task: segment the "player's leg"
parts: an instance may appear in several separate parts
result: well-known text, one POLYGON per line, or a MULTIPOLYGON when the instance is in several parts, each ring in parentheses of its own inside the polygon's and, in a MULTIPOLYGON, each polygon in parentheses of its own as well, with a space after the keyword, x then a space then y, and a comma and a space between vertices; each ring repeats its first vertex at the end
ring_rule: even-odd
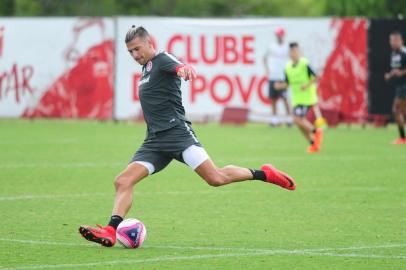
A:
POLYGON ((304 136, 309 143, 310 145, 307 150, 308 153, 317 153, 320 149, 323 133, 322 129, 316 129, 314 125, 307 120, 306 116, 309 110, 309 106, 308 106, 299 105, 294 107, 293 111, 295 124, 297 125, 304 136))
POLYGON ((116 238, 115 231, 117 227, 131 207, 132 199, 133 186, 144 178, 149 174, 149 170, 147 166, 144 165, 148 163, 142 164, 135 162, 129 164, 125 170, 116 177, 115 184, 116 193, 112 216, 107 226, 103 227, 104 226, 93 227, 86 225, 79 226, 79 233, 86 239, 90 241, 95 242, 107 247, 111 247, 115 244, 116 238))
MULTIPOLYGON (((114 183, 116 193, 115 196, 114 205, 112 213, 113 218, 115 216, 124 217, 128 212, 131 207, 133 199, 133 189, 134 185, 149 175, 150 171, 154 170, 151 163, 143 162, 133 162, 128 165, 126 169, 117 176, 114 183)), ((113 220, 109 223, 114 223, 113 220)), ((116 224, 109 224, 114 225, 116 224)))
POLYGON ((276 98, 271 99, 271 113, 272 111, 271 120, 271 126, 277 126, 279 123, 278 115, 277 104, 278 98, 274 97, 276 98))
POLYGON ((395 143, 393 144, 405 144, 406 142, 404 125, 405 125, 406 104, 406 99, 395 98, 393 106, 393 113, 398 127, 399 133, 399 138, 393 142, 395 143))
POLYGON ((313 125, 303 116, 299 116, 295 115, 293 118, 295 123, 306 139, 310 144, 313 144, 314 142, 313 132, 312 132, 314 129, 313 125))
POLYGON ((200 146, 192 145, 185 150, 182 154, 184 162, 190 166, 196 173, 210 185, 216 187, 226 185, 231 183, 249 180, 260 180, 278 185, 286 189, 295 190, 295 182, 291 177, 269 165, 265 165, 259 170, 245 168, 232 165, 228 165, 219 169, 209 157, 204 149, 200 146))
MULTIPOLYGON (((201 177, 210 185, 215 187, 224 185, 236 182, 244 181, 253 179, 253 175, 248 168, 243 168, 232 165, 228 165, 222 168, 217 168, 211 159, 204 162, 195 170, 197 174, 201 177)), ((263 178, 265 181, 265 175, 263 178)))
POLYGON ((284 97, 282 98, 285 109, 288 116, 292 115, 291 114, 290 106, 288 101, 287 97, 284 97))
POLYGON ((270 102, 271 108, 271 114, 272 112, 271 119, 271 125, 273 126, 277 126, 279 123, 277 105, 278 98, 279 100, 278 92, 274 87, 275 81, 270 81, 269 84, 269 96, 271 103, 270 102))
POLYGON ((278 98, 277 99, 276 97, 272 99, 271 104, 271 108, 272 114, 275 118, 277 116, 278 112, 277 108, 277 104, 278 98))
POLYGON ((290 106, 288 99, 286 90, 282 90, 285 92, 282 95, 282 99, 287 116, 287 125, 290 126, 293 124, 292 121, 291 111, 290 106))
POLYGON ((96 228, 85 225, 80 226, 79 231, 84 238, 90 241, 98 243, 104 246, 110 247, 114 245, 116 240, 116 229, 123 219, 131 207, 133 199, 133 187, 140 181, 151 174, 159 171, 166 167, 171 162, 172 158, 166 156, 159 152, 154 151, 154 147, 150 146, 154 143, 144 143, 142 147, 138 150, 125 170, 116 177, 114 182, 116 193, 112 215, 107 226, 104 227, 99 225, 96 228))

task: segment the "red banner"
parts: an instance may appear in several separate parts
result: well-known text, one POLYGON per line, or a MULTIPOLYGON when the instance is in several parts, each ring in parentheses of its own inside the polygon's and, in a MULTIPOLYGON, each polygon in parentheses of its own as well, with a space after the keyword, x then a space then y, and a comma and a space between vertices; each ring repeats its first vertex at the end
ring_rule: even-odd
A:
POLYGON ((322 109, 338 112, 340 120, 348 120, 352 121, 365 119, 367 115, 367 98, 366 100, 367 87, 367 20, 363 19, 334 19, 331 24, 331 28, 336 29, 338 33, 335 39, 335 46, 327 60, 319 82, 319 94, 321 98, 320 105, 322 109))

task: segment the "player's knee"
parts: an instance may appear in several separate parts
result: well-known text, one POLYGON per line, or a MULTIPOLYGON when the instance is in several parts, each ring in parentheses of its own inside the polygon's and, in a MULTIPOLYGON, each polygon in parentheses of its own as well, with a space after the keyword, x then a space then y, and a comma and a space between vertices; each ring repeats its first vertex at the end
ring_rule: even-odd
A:
POLYGON ((220 179, 210 179, 208 180, 207 181, 207 182, 210 186, 215 187, 219 187, 225 184, 224 183, 224 182, 218 180, 220 179))
POLYGON ((129 188, 131 188, 131 182, 129 178, 123 175, 119 175, 115 178, 114 185, 116 189, 117 190, 129 188))
POLYGON ((229 172, 236 168, 232 165, 228 165, 222 168, 218 169, 217 168, 216 174, 214 174, 206 180, 209 185, 214 187, 218 187, 226 184, 229 177, 230 177, 229 172))
POLYGON ((296 125, 301 125, 302 123, 302 118, 301 117, 295 116, 293 119, 293 120, 296 125))
POLYGON ((393 114, 400 114, 402 110, 401 110, 399 106, 393 106, 392 110, 393 114))
POLYGON ((221 186, 225 184, 224 178, 220 175, 214 175, 210 177, 204 180, 206 180, 206 181, 210 186, 217 187, 221 186))

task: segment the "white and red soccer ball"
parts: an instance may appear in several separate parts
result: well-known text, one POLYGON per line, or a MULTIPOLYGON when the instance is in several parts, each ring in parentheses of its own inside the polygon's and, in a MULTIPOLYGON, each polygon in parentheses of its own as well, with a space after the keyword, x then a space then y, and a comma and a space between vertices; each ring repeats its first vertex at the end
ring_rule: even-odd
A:
POLYGON ((138 248, 142 245, 146 238, 147 234, 146 228, 144 224, 140 221, 131 217, 130 219, 126 219, 119 224, 116 231, 116 235, 117 239, 124 247, 129 248, 138 248))

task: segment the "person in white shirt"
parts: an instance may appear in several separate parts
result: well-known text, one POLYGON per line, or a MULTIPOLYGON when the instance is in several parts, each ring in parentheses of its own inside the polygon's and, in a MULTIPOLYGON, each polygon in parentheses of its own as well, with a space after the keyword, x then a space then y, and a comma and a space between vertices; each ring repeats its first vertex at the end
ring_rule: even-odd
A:
POLYGON ((287 120, 287 124, 290 125, 292 124, 291 112, 290 107, 288 101, 287 93, 287 89, 276 89, 274 83, 283 82, 285 77, 284 72, 285 66, 289 59, 289 49, 288 44, 285 43, 285 30, 279 26, 274 32, 276 39, 276 43, 272 43, 267 50, 263 58, 265 70, 269 80, 269 97, 271 100, 271 106, 272 112, 271 125, 274 126, 278 125, 280 122, 278 117, 277 106, 277 100, 282 99, 286 112, 288 116, 287 120))

